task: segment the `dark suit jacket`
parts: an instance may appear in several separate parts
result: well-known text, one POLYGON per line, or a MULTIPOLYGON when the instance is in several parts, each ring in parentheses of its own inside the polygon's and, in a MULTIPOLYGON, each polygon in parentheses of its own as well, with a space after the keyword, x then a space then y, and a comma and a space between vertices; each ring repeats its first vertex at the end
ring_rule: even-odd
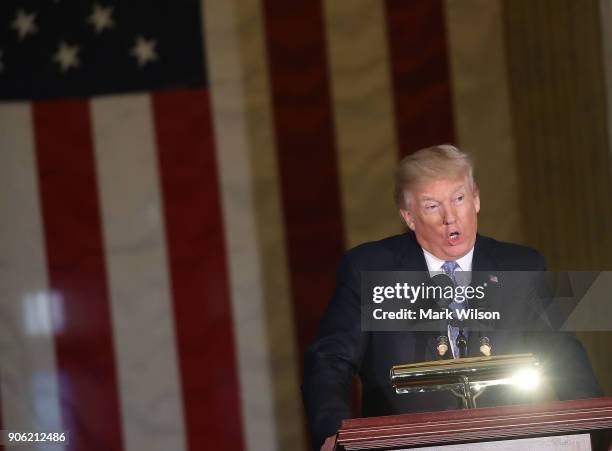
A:
MULTIPOLYGON (((360 271, 427 271, 427 266, 423 253, 413 233, 404 234, 361 245, 345 253, 338 268, 336 289, 322 320, 317 339, 306 351, 303 396, 314 448, 318 450, 326 437, 335 434, 342 420, 351 417, 351 388, 354 375, 359 375, 362 386, 362 416, 378 416, 414 412, 456 409, 459 405, 456 397, 448 392, 397 395, 389 382, 389 370, 393 365, 436 359, 435 350, 437 333, 417 332, 363 332, 361 328, 360 271)), ((553 332, 532 334, 513 331, 499 331, 491 339, 495 354, 533 352, 542 360, 559 399, 575 399, 601 396, 601 391, 582 346, 572 335, 553 332)), ((541 254, 531 248, 502 242, 478 235, 475 246, 472 264, 472 271, 545 271, 545 262, 541 254)), ((478 405, 482 407, 522 402, 506 389, 490 389, 479 396, 478 405)), ((473 337, 474 332, 469 335, 468 348, 471 355, 478 355, 477 337, 473 337)), ((517 308, 522 310, 532 308, 526 305, 517 308)), ((520 315, 528 315, 527 311, 520 311, 520 315)))

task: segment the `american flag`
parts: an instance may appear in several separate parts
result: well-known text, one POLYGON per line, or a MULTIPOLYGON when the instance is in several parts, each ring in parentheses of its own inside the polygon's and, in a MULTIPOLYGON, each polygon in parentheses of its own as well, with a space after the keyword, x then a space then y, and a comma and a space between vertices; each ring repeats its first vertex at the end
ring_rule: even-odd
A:
POLYGON ((202 36, 200 30, 200 6, 198 0, 182 0, 173 2, 134 0, 127 2, 102 2, 63 0, 45 1, 16 1, 2 2, 0 9, 3 25, 0 30, 3 46, 1 98, 6 99, 53 99, 139 91, 206 86, 202 36))
MULTIPOLYGON (((13 0, 0 3, 0 323, 2 429, 27 431, 68 430, 70 450, 247 450, 306 449, 307 443, 299 391, 302 351, 313 335, 333 287, 335 266, 344 248, 402 230, 391 205, 391 175, 397 159, 418 147, 455 140, 446 26, 450 7, 439 0, 328 0, 203 0, 157 1, 13 0)), ((498 18, 498 11, 484 8, 482 13, 498 18)))

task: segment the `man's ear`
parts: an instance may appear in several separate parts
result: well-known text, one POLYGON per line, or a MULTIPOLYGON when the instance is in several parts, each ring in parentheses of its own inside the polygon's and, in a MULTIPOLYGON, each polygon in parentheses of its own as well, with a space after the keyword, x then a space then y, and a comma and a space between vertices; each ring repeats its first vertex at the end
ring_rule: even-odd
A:
POLYGON ((479 213, 480 209, 480 202, 479 191, 477 187, 475 187, 473 192, 474 200, 474 204, 476 213, 479 213))
POLYGON ((400 209, 399 211, 401 216, 406 224, 410 230, 414 231, 415 227, 414 222, 414 220, 410 211, 404 209, 400 209))

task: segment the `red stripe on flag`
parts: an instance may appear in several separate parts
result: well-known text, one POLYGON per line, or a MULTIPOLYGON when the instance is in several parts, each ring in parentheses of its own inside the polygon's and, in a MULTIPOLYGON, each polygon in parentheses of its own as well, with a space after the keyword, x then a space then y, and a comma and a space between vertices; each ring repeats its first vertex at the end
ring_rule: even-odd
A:
POLYGON ((267 43, 276 133, 277 152, 280 169, 284 218, 286 232, 291 286, 300 355, 315 335, 319 321, 332 293, 336 266, 344 247, 343 226, 332 111, 329 91, 328 68, 321 0, 300 0, 288 2, 284 0, 265 0, 264 5, 267 43))
POLYGON ((447 44, 443 0, 386 0, 386 13, 391 63, 394 102, 399 151, 401 156, 407 155, 421 148, 437 144, 454 142, 453 109, 447 53, 447 44))
POLYGON ((88 102, 84 101, 38 102, 32 106, 39 183, 49 284, 54 300, 54 312, 59 389, 63 422, 70 433, 70 450, 119 450, 123 449, 115 362, 99 203, 88 102))
POLYGON ((153 100, 170 271, 187 437, 190 450, 239 450, 244 448, 243 442, 237 365, 235 355, 226 252, 209 97, 207 91, 193 90, 155 94, 153 100))

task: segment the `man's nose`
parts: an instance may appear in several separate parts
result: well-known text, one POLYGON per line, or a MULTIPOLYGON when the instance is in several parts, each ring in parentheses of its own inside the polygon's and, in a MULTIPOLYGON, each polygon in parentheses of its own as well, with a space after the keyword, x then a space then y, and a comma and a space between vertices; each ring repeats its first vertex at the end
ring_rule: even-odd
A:
POLYGON ((453 224, 455 222, 456 218, 455 212, 453 207, 451 206, 446 206, 443 210, 443 221, 445 225, 453 224))

